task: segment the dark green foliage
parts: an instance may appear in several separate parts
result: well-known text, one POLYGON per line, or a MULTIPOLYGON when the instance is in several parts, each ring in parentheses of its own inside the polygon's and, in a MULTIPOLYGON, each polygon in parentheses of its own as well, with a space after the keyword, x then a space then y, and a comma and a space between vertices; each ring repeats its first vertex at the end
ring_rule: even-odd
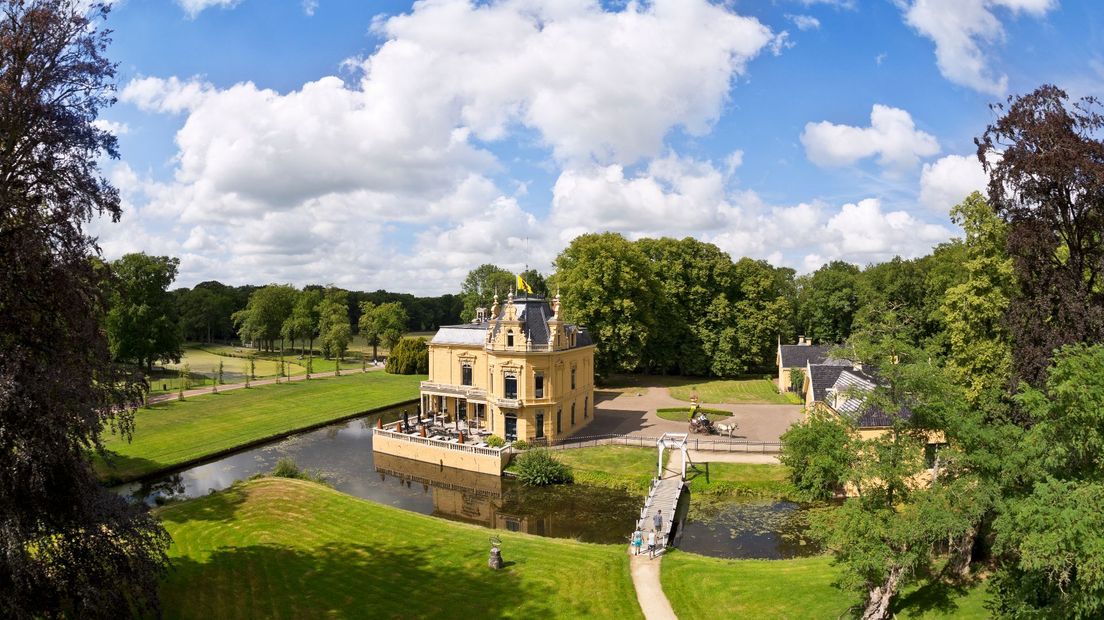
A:
POLYGON ((385 371, 394 374, 428 374, 428 346, 425 338, 408 338, 402 339, 396 347, 392 349, 386 360, 385 371))
POLYGON ((801 394, 803 390, 805 378, 805 370, 800 368, 793 368, 790 373, 790 384, 789 386, 790 390, 796 393, 801 394))
POLYGON ((408 323, 407 313, 401 304, 397 302, 392 302, 378 305, 371 302, 362 302, 359 329, 360 335, 365 338, 366 342, 373 346, 373 359, 377 359, 378 347, 381 343, 389 349, 394 348, 400 341, 408 323))
POLYGON ((855 460, 855 448, 850 426, 846 421, 815 408, 803 423, 791 426, 781 437, 782 449, 779 459, 781 463, 789 468, 793 485, 802 499, 815 501, 830 499, 843 490, 844 483, 850 479, 855 460))
POLYGON ((352 338, 352 330, 348 313, 347 292, 341 289, 331 288, 326 290, 322 300, 318 306, 319 321, 318 325, 319 339, 324 357, 328 358, 332 356, 338 359, 342 359, 352 338))
POLYGON ((325 484, 325 479, 319 474, 300 469, 293 459, 285 457, 278 461, 270 476, 275 477, 304 480, 325 484))
POLYGON ((1006 615, 1028 617, 1097 618, 1104 614, 1104 470, 1104 457, 1104 346, 1071 345, 1061 349, 1048 373, 1047 391, 1028 389, 1017 398, 1020 404, 1036 422, 1017 447, 1026 454, 1016 473, 1024 484, 1018 493, 1013 487, 1004 512, 995 520, 996 549, 1005 559, 998 574, 997 610, 1006 615))
POLYGON ((180 361, 183 343, 176 305, 167 287, 176 279, 179 260, 165 256, 155 257, 140 253, 131 253, 109 264, 111 277, 109 309, 105 322, 111 351, 116 360, 134 363, 148 370, 155 361, 180 361))
POLYGON ((192 289, 181 288, 173 291, 183 335, 186 341, 229 341, 237 335, 230 315, 246 306, 250 292, 256 287, 229 287, 214 280, 198 284, 192 289))
POLYGON ((810 275, 797 279, 799 307, 798 330, 818 343, 841 343, 850 335, 852 322, 859 307, 859 283, 860 271, 857 266, 840 261, 833 261, 823 266, 810 275))
POLYGON ((117 223, 121 214, 119 192, 102 176, 97 162, 117 155, 117 138, 94 123, 99 111, 113 102, 115 66, 103 56, 110 32, 103 23, 107 8, 57 0, 6 1, 0 3, 0 376, 0 618, 116 618, 157 614, 158 580, 167 562, 168 534, 142 505, 131 505, 98 482, 89 463, 89 449, 102 449, 105 429, 128 435, 133 431, 134 409, 141 401, 140 381, 114 365, 103 326, 109 289, 94 240, 83 230, 83 223, 99 218, 117 223))
POLYGON ((656 308, 661 302, 660 288, 651 263, 638 246, 616 233, 581 234, 557 258, 553 285, 561 291, 564 319, 585 327, 599 345, 595 355, 595 371, 598 376, 606 376, 619 371, 630 371, 639 367, 644 358, 647 341, 657 326, 656 308))
POLYGON ((511 444, 512 448, 517 451, 526 451, 530 449, 531 445, 526 441, 522 439, 512 441, 511 444))
POLYGON ((573 477, 569 467, 554 457, 550 451, 542 449, 527 450, 517 458, 515 469, 519 482, 527 486, 546 486, 555 484, 573 483, 573 477))
POLYGON ((234 313, 232 318, 243 341, 257 343, 269 351, 275 350, 275 342, 282 337, 282 329, 284 324, 291 315, 298 293, 295 288, 289 285, 272 284, 256 290, 251 294, 245 308, 234 313))
POLYGON ((505 299, 506 295, 516 287, 516 279, 514 274, 493 264, 484 264, 470 271, 462 284, 460 296, 463 306, 461 317, 463 321, 471 321, 475 316, 476 308, 490 309, 496 292, 501 300, 505 299))

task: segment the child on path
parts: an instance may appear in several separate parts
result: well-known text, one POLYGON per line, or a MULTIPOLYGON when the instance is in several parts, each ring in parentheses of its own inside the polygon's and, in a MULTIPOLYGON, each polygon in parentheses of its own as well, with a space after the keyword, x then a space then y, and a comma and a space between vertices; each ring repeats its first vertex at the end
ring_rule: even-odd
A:
POLYGON ((632 535, 631 543, 633 555, 639 555, 643 541, 643 535, 641 529, 637 528, 632 535))
POLYGON ((650 559, 654 559, 655 555, 656 541, 656 534, 654 530, 653 530, 648 533, 648 548, 650 559))

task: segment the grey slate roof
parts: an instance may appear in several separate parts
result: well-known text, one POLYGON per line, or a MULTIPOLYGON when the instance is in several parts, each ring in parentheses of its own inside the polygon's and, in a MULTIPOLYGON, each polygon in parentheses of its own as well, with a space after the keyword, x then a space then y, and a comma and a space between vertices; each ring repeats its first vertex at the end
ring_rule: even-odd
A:
MULTIPOLYGON (((892 425, 892 416, 879 407, 869 406, 863 407, 865 399, 862 393, 868 393, 874 390, 876 386, 876 379, 865 371, 850 369, 844 369, 831 388, 840 396, 836 399, 830 399, 826 402, 838 412, 849 415, 855 422, 858 428, 872 428, 887 427, 892 425)), ((905 408, 897 414, 906 420, 911 418, 912 412, 905 408)))
POLYGON ((447 344, 480 345, 484 343, 486 336, 487 322, 475 323, 440 327, 430 342, 433 344, 447 344))
MULTIPOLYGON (((522 329, 532 345, 547 345, 550 337, 548 322, 553 316, 550 304, 544 298, 521 295, 512 299, 516 315, 523 324, 522 329)), ((500 317, 495 317, 487 322, 466 324, 451 326, 442 326, 430 342, 434 344, 454 344, 481 345, 485 343, 488 328, 496 334, 502 328, 500 317)), ((570 324, 565 324, 564 329, 569 334, 576 332, 576 347, 587 346, 594 343, 586 329, 570 324)))
POLYGON ((829 357, 829 353, 834 345, 780 345, 781 365, 785 368, 804 368, 807 364, 847 366, 852 362, 829 357))
POLYGON ((847 368, 839 365, 812 364, 807 367, 808 377, 812 385, 814 401, 825 402, 825 398, 829 389, 833 387, 839 377, 847 368))

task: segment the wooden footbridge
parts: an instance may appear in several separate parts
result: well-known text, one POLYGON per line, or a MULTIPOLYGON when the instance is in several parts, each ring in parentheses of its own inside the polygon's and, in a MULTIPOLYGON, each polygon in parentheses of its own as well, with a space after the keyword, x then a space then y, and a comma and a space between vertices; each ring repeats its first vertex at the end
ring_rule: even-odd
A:
POLYGON ((676 546, 681 536, 682 525, 689 505, 680 508, 679 503, 686 489, 685 483, 687 466, 694 467, 688 456, 687 433, 666 433, 656 441, 658 451, 657 464, 657 477, 653 479, 636 527, 646 534, 654 528, 654 518, 657 513, 662 516, 661 530, 656 533, 657 551, 669 546, 676 546), (678 470, 664 466, 664 454, 667 449, 681 451, 681 466, 678 470))

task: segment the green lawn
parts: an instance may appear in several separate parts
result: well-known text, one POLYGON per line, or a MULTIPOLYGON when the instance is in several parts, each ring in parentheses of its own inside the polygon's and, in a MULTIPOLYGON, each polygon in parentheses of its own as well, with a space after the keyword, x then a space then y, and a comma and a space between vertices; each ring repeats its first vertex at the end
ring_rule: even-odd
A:
POLYGON ((496 572, 487 568, 490 530, 420 515, 354 498, 306 481, 266 478, 238 484, 223 492, 158 510, 175 543, 169 552, 175 567, 163 581, 161 592, 163 610, 167 618, 299 618, 332 617, 381 618, 641 618, 628 570, 628 558, 623 545, 598 545, 499 531, 506 568, 496 572))
MULTIPOLYGON (((657 449, 622 446, 600 446, 598 447, 571 449, 553 452, 556 457, 571 466, 577 482, 625 489, 645 495, 656 470, 657 449)), ((707 478, 704 464, 699 466, 700 472, 687 472, 691 490, 700 501, 706 494, 722 499, 729 496, 784 497, 789 490, 788 471, 785 467, 777 465, 730 463, 709 463, 707 478)), ((668 459, 679 459, 677 452, 667 451, 668 459)))
POLYGON ((614 375, 603 385, 601 389, 640 394, 648 387, 668 387, 673 398, 689 402, 692 395, 696 394, 701 402, 717 404, 724 403, 747 404, 752 403, 775 404, 802 404, 800 397, 792 393, 778 393, 772 380, 768 378, 710 379, 705 378, 653 375, 614 375))
MULTIPOLYGON (((661 408, 657 409, 657 414, 660 418, 673 421, 688 422, 689 418, 689 407, 680 407, 678 408, 661 408)), ((715 422, 731 416, 731 413, 723 410, 704 408, 699 408, 699 413, 705 413, 708 419, 715 422)))
POLYGON ((418 384, 425 376, 407 376, 373 372, 262 386, 191 397, 182 402, 174 400, 137 411, 133 441, 129 443, 115 435, 109 435, 105 444, 110 453, 110 464, 97 457, 95 463, 98 473, 106 479, 125 481, 184 464, 243 445, 418 397, 418 384))
MULTIPOLYGON (((724 618, 844 618, 848 607, 856 602, 855 597, 832 586, 835 570, 826 556, 779 561, 759 560, 727 560, 705 557, 676 551, 665 557, 662 564, 661 579, 664 591, 681 620, 724 618)), ((960 591, 943 591, 937 594, 929 588, 917 595, 914 590, 899 599, 894 612, 901 618, 988 618, 983 606, 986 594, 984 585, 960 591)))

